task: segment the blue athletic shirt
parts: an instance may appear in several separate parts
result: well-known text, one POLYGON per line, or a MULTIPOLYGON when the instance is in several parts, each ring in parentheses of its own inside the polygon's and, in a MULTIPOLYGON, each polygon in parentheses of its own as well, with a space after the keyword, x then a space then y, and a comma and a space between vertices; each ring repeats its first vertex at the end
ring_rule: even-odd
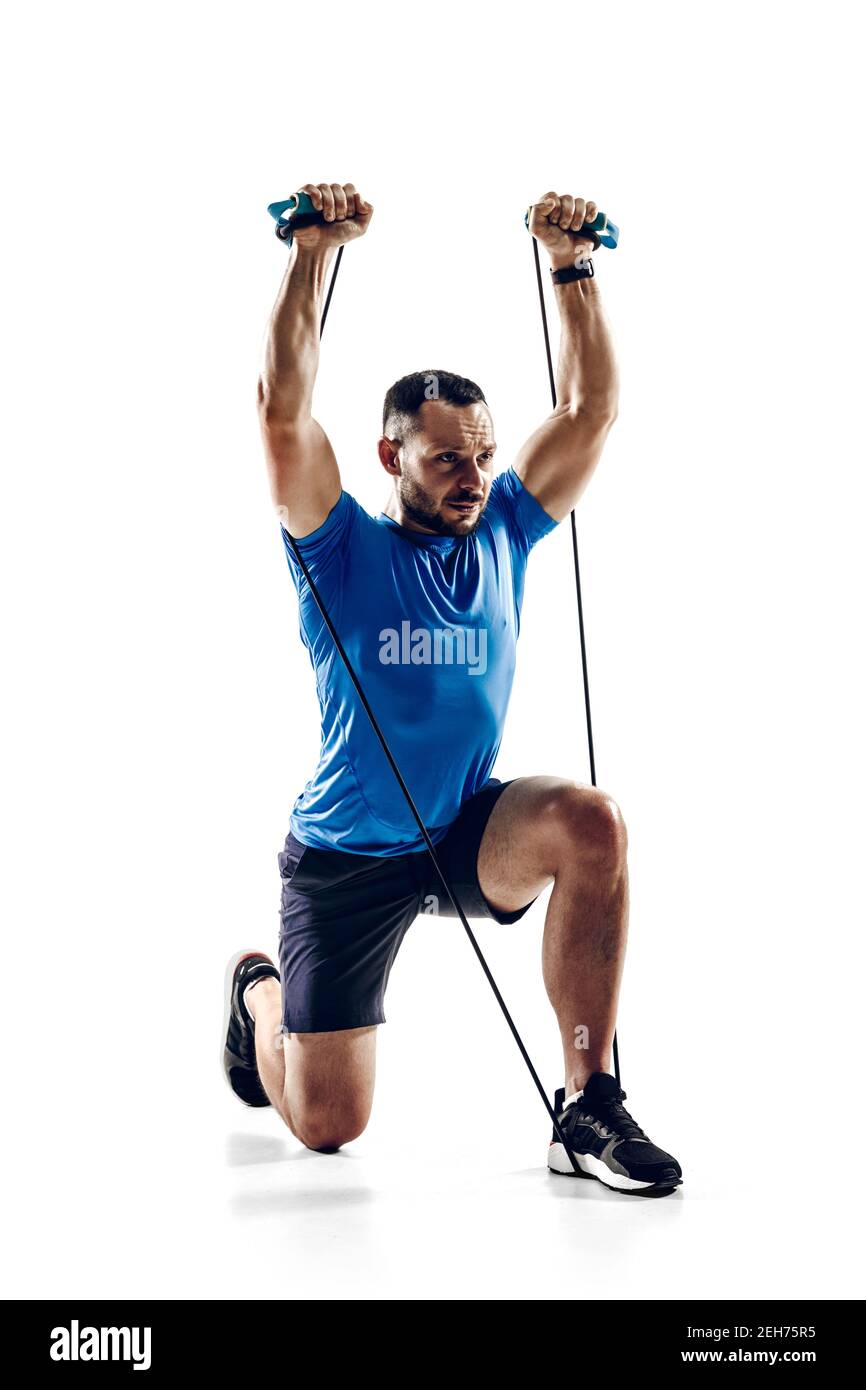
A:
MULTIPOLYGON (((374 519, 345 489, 321 526, 296 542, 432 841, 441 840, 463 803, 488 782, 500 745, 513 680, 527 560, 531 547, 557 525, 510 467, 494 478, 476 532, 461 537, 424 533, 405 527, 380 512, 374 519)), ((315 672, 322 727, 318 767, 291 809, 290 828, 296 839, 309 846, 389 857, 425 848, 420 831, 281 525, 282 538, 299 601, 300 633, 315 672)))

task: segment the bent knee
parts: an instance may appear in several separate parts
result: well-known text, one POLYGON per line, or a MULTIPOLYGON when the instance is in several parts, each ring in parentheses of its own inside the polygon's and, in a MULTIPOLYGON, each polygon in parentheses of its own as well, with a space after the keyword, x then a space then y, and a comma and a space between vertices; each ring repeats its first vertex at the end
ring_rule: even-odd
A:
POLYGON ((297 1138, 309 1149, 324 1152, 333 1152, 360 1136, 366 1127, 370 1112, 361 1106, 336 1113, 327 1109, 306 1109, 294 1119, 291 1126, 297 1138))
POLYGON ((596 860, 621 864, 626 859, 628 843, 627 828, 619 804, 610 796, 598 788, 565 781, 551 793, 549 807, 550 817, 558 833, 569 849, 596 860))

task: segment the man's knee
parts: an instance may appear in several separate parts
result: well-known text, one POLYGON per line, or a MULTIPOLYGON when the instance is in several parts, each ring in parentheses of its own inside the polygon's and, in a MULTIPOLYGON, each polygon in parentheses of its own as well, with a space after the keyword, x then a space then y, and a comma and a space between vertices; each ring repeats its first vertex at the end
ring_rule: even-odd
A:
POLYGON ((343 1106, 336 1112, 332 1106, 306 1106, 296 1115, 292 1116, 291 1128, 300 1142, 310 1149, 323 1152, 333 1152, 360 1136, 366 1127, 369 1117, 369 1109, 360 1103, 343 1106))
POLYGON ((566 851, 601 864, 621 868, 626 861, 628 841, 625 820, 616 801, 600 789, 565 780, 551 794, 548 808, 549 820, 566 851))

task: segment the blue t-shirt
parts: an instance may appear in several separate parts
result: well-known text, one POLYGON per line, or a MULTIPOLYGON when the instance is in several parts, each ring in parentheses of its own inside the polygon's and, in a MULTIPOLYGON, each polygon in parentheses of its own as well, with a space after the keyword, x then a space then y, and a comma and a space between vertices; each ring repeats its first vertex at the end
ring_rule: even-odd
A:
MULTIPOLYGON (((433 843, 443 837, 462 804, 488 782, 500 746, 514 673, 526 566, 530 548, 557 525, 510 467, 494 478, 476 532, 462 537, 422 533, 403 526, 380 512, 374 519, 345 489, 321 526, 296 543, 433 843)), ((283 543, 299 599, 300 633, 314 667, 322 724, 318 767, 293 805, 290 832, 306 845, 388 857, 425 848, 423 838, 281 525, 283 543)))

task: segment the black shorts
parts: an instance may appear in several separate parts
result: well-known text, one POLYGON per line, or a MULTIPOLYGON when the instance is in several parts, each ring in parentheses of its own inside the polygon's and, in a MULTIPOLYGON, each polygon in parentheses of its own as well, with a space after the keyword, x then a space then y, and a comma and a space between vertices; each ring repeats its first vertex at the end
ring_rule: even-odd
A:
MULTIPOLYGON (((340 1030, 384 1023, 383 1003, 390 970, 406 931, 420 913, 454 917, 459 916, 440 881, 427 848, 392 857, 371 856, 304 845, 289 832, 278 859, 282 883, 280 918, 279 961, 282 986, 282 1033, 340 1030)), ((477 878, 477 857, 485 826, 496 801, 510 783, 493 778, 463 805, 441 841, 434 846, 439 863, 467 918, 483 917, 510 924, 523 916, 535 898, 516 911, 503 914, 494 910, 483 895, 477 878)))

